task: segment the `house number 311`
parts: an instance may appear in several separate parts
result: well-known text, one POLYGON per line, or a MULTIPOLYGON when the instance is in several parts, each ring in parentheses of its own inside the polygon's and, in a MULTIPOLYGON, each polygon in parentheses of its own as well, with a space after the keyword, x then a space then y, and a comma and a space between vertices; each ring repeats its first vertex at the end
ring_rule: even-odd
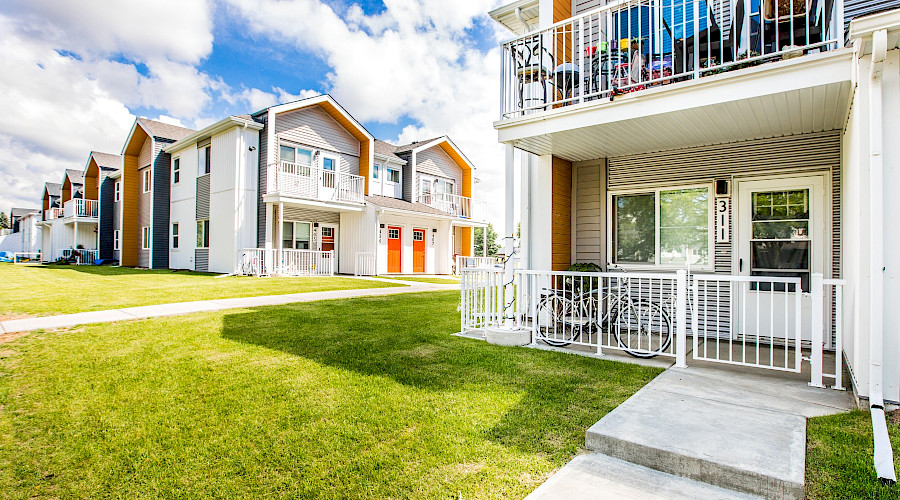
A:
POLYGON ((729 198, 722 197, 715 200, 716 206, 716 243, 729 243, 730 210, 729 209, 730 202, 729 198))

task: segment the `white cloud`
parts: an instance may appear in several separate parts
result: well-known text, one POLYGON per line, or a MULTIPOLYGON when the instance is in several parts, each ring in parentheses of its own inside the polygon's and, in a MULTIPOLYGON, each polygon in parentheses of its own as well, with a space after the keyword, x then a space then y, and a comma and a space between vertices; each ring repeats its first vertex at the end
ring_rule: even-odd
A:
POLYGON ((283 2, 272 0, 226 0, 241 18, 238 22, 244 25, 256 36, 268 39, 269 43, 288 44, 321 56, 332 69, 326 76, 329 92, 359 120, 392 123, 406 115, 421 125, 407 128, 396 138, 383 138, 403 142, 445 134, 450 136, 479 168, 476 176, 483 180, 475 189, 476 197, 490 201, 491 221, 501 229, 503 218, 503 149, 497 142, 492 124, 499 116, 499 58, 498 49, 482 52, 473 47, 466 31, 497 2, 493 0, 448 1, 442 0, 385 0, 386 10, 368 17, 357 5, 340 14, 318 0, 283 2))
POLYGON ((232 93, 223 93, 223 98, 231 104, 241 103, 246 105, 248 110, 252 112, 257 111, 275 105, 320 95, 318 91, 306 89, 302 90, 297 94, 293 94, 279 87, 271 87, 272 92, 267 92, 257 88, 243 88, 240 92, 232 93))

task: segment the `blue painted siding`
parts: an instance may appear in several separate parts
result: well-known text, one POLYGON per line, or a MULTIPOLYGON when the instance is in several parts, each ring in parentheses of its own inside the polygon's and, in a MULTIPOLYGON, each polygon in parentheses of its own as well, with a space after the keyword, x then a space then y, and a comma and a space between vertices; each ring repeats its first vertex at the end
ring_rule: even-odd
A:
POLYGON ((103 176, 100 182, 99 205, 100 205, 98 231, 99 251, 99 257, 102 259, 114 259, 114 246, 113 242, 114 230, 114 213, 115 209, 114 194, 114 187, 116 181, 101 173, 103 176))
POLYGON ((175 141, 166 138, 154 137, 153 181, 152 226, 152 257, 151 268, 169 268, 169 259, 170 185, 170 154, 162 152, 162 149, 175 141))

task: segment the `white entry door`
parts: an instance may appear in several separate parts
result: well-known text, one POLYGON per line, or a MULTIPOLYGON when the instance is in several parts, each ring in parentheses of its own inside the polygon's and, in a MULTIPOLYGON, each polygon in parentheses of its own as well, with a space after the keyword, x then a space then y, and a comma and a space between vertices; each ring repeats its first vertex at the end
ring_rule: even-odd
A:
MULTIPOLYGON (((743 276, 798 277, 801 283, 800 315, 801 319, 801 338, 808 341, 811 337, 811 298, 809 292, 811 273, 824 273, 827 247, 825 178, 822 175, 738 182, 735 228, 737 233, 734 265, 736 273, 743 276)), ((751 283, 740 283, 731 302, 736 306, 732 311, 738 330, 732 333, 750 336, 782 338, 791 331, 795 332, 797 309, 794 285, 782 283, 751 283)))

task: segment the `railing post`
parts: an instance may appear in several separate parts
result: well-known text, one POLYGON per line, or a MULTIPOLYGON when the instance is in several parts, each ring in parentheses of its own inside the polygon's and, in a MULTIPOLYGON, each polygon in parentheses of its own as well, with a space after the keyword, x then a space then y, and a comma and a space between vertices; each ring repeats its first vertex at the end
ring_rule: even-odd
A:
POLYGON ((329 250, 330 255, 329 259, 330 263, 330 276, 333 277, 334 275, 334 250, 329 250))
MULTIPOLYGON (((823 275, 820 273, 812 273, 810 286, 812 298, 811 317, 811 350, 810 354, 811 376, 810 386, 824 388, 823 379, 823 314, 824 286, 823 275)), ((800 314, 799 310, 796 314, 800 314)))
POLYGON ((681 368, 686 367, 686 308, 687 286, 687 274, 686 270, 680 269, 676 273, 676 361, 675 366, 681 368))

